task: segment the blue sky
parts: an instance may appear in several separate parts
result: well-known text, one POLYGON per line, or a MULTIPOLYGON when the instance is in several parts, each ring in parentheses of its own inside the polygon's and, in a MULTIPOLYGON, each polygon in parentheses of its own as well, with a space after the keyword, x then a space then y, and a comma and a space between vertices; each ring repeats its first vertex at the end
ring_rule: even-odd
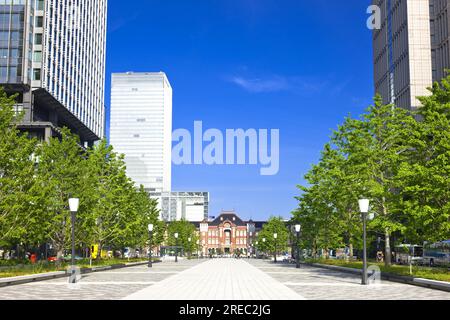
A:
POLYGON ((129 5, 117 0, 109 0, 106 105, 110 105, 110 72, 141 71, 154 72, 163 71, 167 74, 174 90, 173 103, 173 127, 193 130, 193 121, 201 120, 205 128, 216 128, 224 131, 229 128, 280 129, 280 170, 277 176, 260 176, 258 166, 173 166, 172 179, 173 190, 182 191, 209 191, 211 195, 210 215, 216 215, 222 209, 235 209, 243 218, 266 219, 273 214, 288 218, 298 202, 293 198, 299 193, 295 185, 304 183, 303 176, 318 159, 323 146, 332 132, 348 113, 356 116, 362 113, 371 102, 373 94, 371 32, 366 27, 368 1, 354 0, 338 1, 316 0, 135 0, 129 5))

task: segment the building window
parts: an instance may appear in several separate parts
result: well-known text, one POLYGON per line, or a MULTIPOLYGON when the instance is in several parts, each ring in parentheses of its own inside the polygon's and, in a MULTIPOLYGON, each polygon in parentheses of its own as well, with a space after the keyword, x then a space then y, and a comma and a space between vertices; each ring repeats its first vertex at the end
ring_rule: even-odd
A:
POLYGON ((36 2, 36 6, 37 10, 44 10, 44 0, 37 0, 36 2))
POLYGON ((35 51, 33 54, 33 60, 34 62, 38 62, 38 63, 42 62, 42 51, 35 51))
POLYGON ((40 28, 44 27, 43 26, 43 17, 41 16, 37 16, 36 19, 35 23, 35 27, 40 28))
POLYGON ((33 72, 33 80, 35 80, 40 81, 41 79, 41 69, 34 69, 33 72))
POLYGON ((35 34, 35 43, 33 44, 38 45, 42 45, 42 34, 35 34))

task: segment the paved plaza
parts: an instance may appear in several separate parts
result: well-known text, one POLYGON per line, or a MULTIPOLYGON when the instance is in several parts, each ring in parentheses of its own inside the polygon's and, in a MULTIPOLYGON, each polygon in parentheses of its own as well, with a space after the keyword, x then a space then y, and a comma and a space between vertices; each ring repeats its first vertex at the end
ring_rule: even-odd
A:
POLYGON ((302 265, 300 269, 296 269, 294 264, 284 264, 280 263, 276 264, 262 260, 249 260, 249 263, 268 274, 276 280, 298 293, 308 300, 450 300, 450 293, 448 292, 393 282, 383 281, 379 284, 375 285, 365 286, 361 286, 361 277, 356 275, 327 269, 306 266, 302 265))
POLYGON ((212 260, 181 260, 177 263, 170 261, 155 263, 151 269, 146 266, 138 266, 83 275, 82 281, 74 287, 67 284, 67 279, 58 279, 0 288, 0 299, 17 300, 35 300, 39 299, 58 300, 112 300, 198 300, 330 300, 375 300, 379 299, 390 300, 422 299, 427 300, 450 300, 450 293, 403 284, 384 281, 378 286, 361 286, 359 277, 354 275, 331 270, 303 266, 297 270, 293 264, 274 263, 269 261, 246 259, 214 259, 212 260))

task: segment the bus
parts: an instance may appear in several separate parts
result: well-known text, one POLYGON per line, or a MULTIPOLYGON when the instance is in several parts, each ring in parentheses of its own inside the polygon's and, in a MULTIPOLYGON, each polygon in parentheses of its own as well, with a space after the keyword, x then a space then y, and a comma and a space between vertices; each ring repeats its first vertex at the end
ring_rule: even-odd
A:
POLYGON ((443 241, 435 243, 429 243, 425 242, 424 247, 423 260, 424 264, 431 266, 431 267, 436 266, 450 266, 450 240, 445 240, 447 241, 443 241))

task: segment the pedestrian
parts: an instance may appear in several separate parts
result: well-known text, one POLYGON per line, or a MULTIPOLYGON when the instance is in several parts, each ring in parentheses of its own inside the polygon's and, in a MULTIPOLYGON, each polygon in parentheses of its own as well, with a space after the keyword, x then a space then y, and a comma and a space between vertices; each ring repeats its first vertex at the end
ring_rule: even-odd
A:
POLYGON ((377 254, 377 262, 384 262, 384 255, 382 251, 378 251, 377 254))

